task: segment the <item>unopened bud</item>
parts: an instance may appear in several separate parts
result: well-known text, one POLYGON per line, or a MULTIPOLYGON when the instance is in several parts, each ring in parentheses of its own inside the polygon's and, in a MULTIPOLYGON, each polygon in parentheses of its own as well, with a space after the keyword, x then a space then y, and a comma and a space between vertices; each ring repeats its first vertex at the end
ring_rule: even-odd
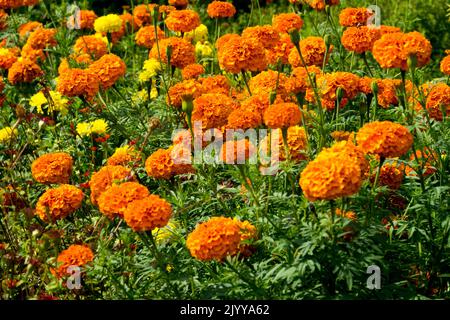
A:
POLYGON ((191 114, 193 110, 194 106, 193 105, 193 96, 188 94, 182 96, 182 110, 187 114, 191 114))
POLYGON ((300 34, 298 30, 296 29, 291 29, 289 33, 291 41, 294 45, 297 45, 300 41, 300 34))
POLYGON ((338 87, 336 91, 336 93, 337 101, 340 102, 344 96, 344 92, 345 93, 343 89, 340 87, 338 87))

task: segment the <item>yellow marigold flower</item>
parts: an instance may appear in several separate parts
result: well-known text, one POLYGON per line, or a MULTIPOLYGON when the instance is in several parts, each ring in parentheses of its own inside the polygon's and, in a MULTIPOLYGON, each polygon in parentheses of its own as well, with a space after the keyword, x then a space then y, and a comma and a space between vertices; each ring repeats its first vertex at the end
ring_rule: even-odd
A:
POLYGON ((117 216, 123 218, 128 205, 134 201, 146 198, 149 194, 148 189, 144 186, 136 182, 125 182, 120 185, 114 184, 99 196, 98 201, 99 210, 110 219, 113 219, 117 216))
POLYGON ((117 32, 121 29, 122 25, 122 20, 119 15, 113 14, 108 14, 110 15, 103 16, 96 19, 94 23, 94 27, 95 31, 101 33, 106 32, 108 33, 117 32))
POLYGON ((128 166, 131 163, 136 163, 142 160, 137 150, 135 150, 133 146, 129 146, 127 145, 122 147, 117 148, 112 156, 108 158, 107 163, 107 165, 115 166, 118 165, 128 166))
POLYGON ((199 260, 207 261, 210 260, 214 260, 221 261, 229 255, 235 255, 239 250, 239 246, 241 242, 241 228, 233 219, 224 217, 213 217, 207 221, 199 224, 188 236, 186 241, 186 245, 192 256, 199 260))
POLYGON ((207 41, 203 42, 197 42, 195 46, 195 52, 198 56, 203 57, 208 57, 212 56, 213 53, 213 49, 211 44, 207 41))
POLYGON ((84 196, 81 190, 74 186, 66 184, 63 184, 55 188, 47 190, 39 199, 36 205, 36 209, 35 214, 39 216, 44 222, 52 222, 64 218, 81 207, 82 201, 84 196))
POLYGON ((362 148, 365 153, 378 155, 385 158, 393 158, 400 157, 406 153, 411 148, 413 141, 413 137, 407 128, 399 124, 388 121, 376 121, 365 124, 357 133, 356 138, 358 145, 362 148))
POLYGON ((177 231, 180 227, 179 223, 175 220, 169 220, 168 224, 165 226, 161 228, 155 227, 152 231, 152 233, 154 237, 157 242, 163 242, 168 241, 173 238, 177 233, 177 231))
POLYGON ((47 109, 50 113, 56 111, 60 111, 64 116, 68 111, 67 107, 68 99, 64 98, 59 92, 53 91, 48 92, 51 100, 49 102, 42 91, 41 91, 31 97, 29 102, 31 107, 36 107, 37 112, 42 114, 44 113, 42 107, 44 105, 46 105, 47 109))
POLYGON ((208 38, 208 29, 206 25, 202 24, 201 24, 193 30, 188 32, 184 34, 184 38, 191 40, 195 43, 206 41, 208 38))
POLYGON ((31 170, 33 178, 37 181, 44 184, 53 183, 58 183, 65 184, 69 183, 69 181, 72 171, 73 161, 72 157, 68 154, 63 152, 57 152, 55 153, 51 153, 45 154, 34 160, 31 166, 31 170))
POLYGON ((135 232, 149 231, 166 226, 172 214, 172 208, 170 203, 156 195, 150 195, 142 199, 135 200, 128 204, 124 212, 124 220, 135 232))
POLYGON ((103 134, 107 132, 108 128, 106 121, 102 119, 100 119, 90 122, 78 123, 76 129, 78 134, 83 137, 84 136, 88 136, 92 134, 103 134))
POLYGON ((142 103, 146 102, 150 99, 154 99, 158 97, 158 91, 156 87, 152 85, 152 86, 150 94, 150 97, 147 89, 143 89, 135 93, 132 97, 132 101, 135 103, 142 103))
POLYGON ((17 129, 13 129, 10 127, 7 127, 0 129, 0 142, 5 142, 9 141, 18 136, 18 131, 17 129))
POLYGON ((83 244, 84 245, 72 245, 58 255, 57 260, 58 267, 55 269, 51 269, 52 274, 60 278, 66 275, 72 275, 68 267, 76 266, 80 267, 85 265, 94 260, 94 255, 92 251, 88 246, 83 244))

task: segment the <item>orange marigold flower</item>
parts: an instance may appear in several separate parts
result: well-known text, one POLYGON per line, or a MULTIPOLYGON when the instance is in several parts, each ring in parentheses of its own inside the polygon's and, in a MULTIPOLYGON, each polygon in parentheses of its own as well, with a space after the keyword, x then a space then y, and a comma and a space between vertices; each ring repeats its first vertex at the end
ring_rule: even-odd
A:
POLYGON ((74 266, 80 267, 85 265, 94 260, 94 255, 92 251, 88 246, 83 244, 84 245, 70 245, 67 249, 62 251, 58 256, 56 262, 57 260, 58 267, 55 269, 51 269, 51 272, 59 278, 63 277, 63 276, 72 274, 69 269, 69 267, 74 266))
POLYGON ((57 45, 57 41, 56 41, 55 37, 57 30, 55 29, 38 28, 31 32, 28 38, 27 43, 34 49, 43 49, 57 45))
POLYGON ((112 156, 107 159, 107 165, 114 166, 120 165, 122 166, 126 166, 130 165, 130 163, 133 165, 140 162, 141 160, 141 156, 140 156, 138 151, 132 146, 126 146, 118 148, 117 148, 112 156))
POLYGON ((31 22, 27 22, 19 26, 19 27, 17 30, 21 39, 25 39, 26 38, 34 31, 39 28, 43 28, 43 24, 37 21, 29 21, 31 22))
POLYGON ((378 155, 384 158, 393 158, 400 157, 404 154, 411 148, 413 141, 413 137, 407 128, 399 124, 388 121, 376 121, 365 124, 357 133, 356 138, 358 145, 362 148, 365 153, 378 155))
POLYGON ((202 91, 206 93, 221 93, 227 95, 229 94, 230 90, 230 85, 227 78, 225 76, 221 75, 214 75, 216 76, 211 76, 203 78, 200 78, 202 91))
POLYGON ((168 94, 166 98, 166 103, 176 108, 182 108, 182 100, 183 96, 191 96, 195 99, 201 95, 203 91, 202 86, 196 79, 188 79, 190 80, 185 80, 178 83, 169 88, 168 94))
POLYGON ((136 23, 136 24, 140 27, 144 25, 150 25, 152 22, 153 9, 158 5, 156 4, 148 3, 150 4, 143 4, 135 6, 133 10, 133 16, 136 23))
POLYGON ((39 216, 44 222, 54 222, 57 220, 62 219, 74 212, 81 207, 84 194, 81 190, 74 186, 66 184, 63 184, 55 188, 47 190, 39 199, 36 205, 36 209, 35 214, 39 216))
POLYGON ((108 50, 107 44, 100 38, 94 35, 88 35, 86 36, 82 36, 77 39, 74 45, 73 50, 76 54, 87 54, 91 56, 95 59, 98 59, 104 55, 107 54, 108 50))
MULTIPOLYGON (((380 171, 378 183, 379 186, 386 186, 393 190, 399 189, 403 181, 405 169, 403 165, 400 165, 394 162, 384 163, 380 171)), ((374 183, 376 177, 376 173, 373 173, 370 179, 371 182, 374 183)))
POLYGON ((235 101, 226 95, 222 94, 207 93, 200 96, 194 100, 194 108, 192 114, 192 121, 201 121, 202 127, 203 130, 214 128, 219 128, 226 124, 228 117, 233 110, 237 109, 238 106, 235 101))
MULTIPOLYGON (((321 98, 322 106, 328 110, 333 110, 336 106, 337 96, 336 92, 338 88, 341 88, 343 92, 343 96, 340 102, 340 107, 345 106, 348 101, 352 99, 358 94, 359 90, 359 77, 351 73, 347 72, 335 72, 328 74, 321 74, 317 76, 317 85, 321 98)), ((314 95, 311 88, 308 88, 306 97, 308 101, 314 101, 314 95)))
POLYGON ((229 255, 235 255, 239 250, 239 246, 241 242, 241 228, 233 219, 224 217, 213 217, 207 221, 197 225, 194 231, 189 234, 186 241, 186 245, 193 257, 203 261, 214 260, 221 261, 229 255))
MULTIPOLYGON (((300 44, 300 48, 304 61, 307 66, 314 65, 322 67, 324 61, 326 50, 326 45, 323 38, 311 36, 301 40, 299 44, 300 44)), ((293 47, 289 55, 289 63, 294 67, 298 67, 303 65, 302 61, 297 49, 293 47)), ((333 48, 333 46, 330 46, 327 58, 328 59, 329 55, 333 48)))
POLYGON ((68 154, 63 152, 59 152, 55 153, 49 153, 41 156, 35 160, 33 162, 31 166, 32 175, 35 180, 41 183, 47 184, 48 183, 58 183, 65 184, 69 183, 69 181, 72 171, 73 161, 72 157, 68 154))
POLYGON ((72 68, 61 74, 57 82, 57 91, 68 97, 78 96, 82 96, 88 99, 92 99, 98 92, 100 83, 98 76, 89 69, 84 70, 76 68, 72 68))
POLYGON ((300 16, 294 13, 284 13, 273 16, 272 23, 273 28, 280 33, 288 33, 293 30, 299 30, 301 29, 303 25, 303 21, 300 16))
POLYGON ((286 128, 297 125, 301 120, 301 113, 298 107, 295 103, 278 103, 270 106, 268 108, 264 113, 264 122, 270 129, 286 128))
MULTIPOLYGON (((305 67, 301 66, 296 68, 292 71, 291 78, 292 93, 297 94, 301 92, 305 93, 309 87, 310 88, 311 88, 311 84, 310 84, 308 75, 306 70, 305 67)), ((309 74, 313 73, 317 76, 322 74, 322 70, 318 67, 314 65, 307 67, 309 74)), ((313 76, 312 79, 314 79, 313 76)))
POLYGON ((145 163, 146 173, 151 177, 158 179, 170 179, 174 174, 174 163, 171 155, 171 151, 167 149, 159 149, 148 157, 145 163))
POLYGON ((331 200, 352 195, 358 192, 362 183, 362 174, 359 162, 352 156, 343 150, 340 152, 332 152, 325 150, 326 154, 319 153, 318 158, 310 162, 302 172, 300 179, 300 185, 306 198, 311 201, 322 200, 331 200))
MULTIPOLYGON (((97 18, 97 16, 94 11, 90 10, 80 10, 79 13, 79 23, 78 27, 81 29, 86 29, 93 30, 94 28, 94 23, 97 18)), ((74 16, 70 16, 72 17, 69 17, 69 24, 75 26, 74 16)))
POLYGON ((440 64, 440 68, 441 72, 447 75, 450 75, 450 55, 447 55, 447 56, 443 58, 440 64))
MULTIPOLYGON (((318 11, 322 11, 325 9, 326 5, 330 5, 330 6, 334 5, 338 5, 340 2, 340 0, 301 0, 308 5, 312 8, 318 11)), ((298 3, 301 1, 297 0, 288 0, 292 3, 298 3)))
POLYGON ((150 49, 152 48, 156 40, 156 35, 158 39, 158 41, 165 38, 165 35, 163 31, 158 27, 157 28, 157 32, 155 35, 155 28, 152 26, 144 26, 139 29, 135 36, 135 40, 137 45, 140 46, 150 49))
POLYGON ((260 42, 262 46, 266 49, 271 47, 275 45, 280 39, 279 32, 274 29, 271 25, 263 25, 265 26, 260 26, 248 27, 243 30, 242 34, 242 38, 247 39, 253 39, 260 42))
POLYGON ((440 83, 433 87, 433 88, 428 95, 426 102, 426 108, 431 118, 439 121, 443 121, 443 113, 446 117, 450 116, 450 86, 444 83, 440 83))
POLYGON ((193 30, 200 25, 200 18, 197 12, 190 10, 177 10, 169 13, 165 20, 165 23, 168 29, 175 32, 188 32, 193 30))
MULTIPOLYGON (((195 48, 192 44, 187 41, 183 39, 174 37, 166 38, 159 41, 159 46, 161 58, 164 63, 168 63, 167 56, 167 48, 170 46, 172 49, 171 58, 170 62, 172 66, 182 69, 188 65, 195 63, 195 48)), ((159 62, 158 53, 158 49, 155 43, 149 54, 149 58, 156 58, 159 62)))
POLYGON ((135 232, 150 231, 156 228, 161 228, 167 225, 172 215, 172 208, 170 203, 156 195, 150 195, 142 199, 133 201, 129 204, 124 212, 124 220, 135 232))
POLYGON ((349 27, 344 31, 342 36, 341 41, 343 45, 348 51, 352 51, 360 54, 367 51, 371 51, 376 40, 378 40, 381 36, 378 29, 366 26, 360 27, 349 27))
POLYGON ((94 205, 97 205, 99 196, 105 191, 111 187, 115 182, 119 183, 130 180, 134 182, 135 178, 132 174, 131 170, 120 165, 108 165, 103 167, 97 172, 93 174, 89 182, 90 191, 91 191, 90 197, 91 201, 94 205))
POLYGON ((114 184, 100 195, 98 199, 98 203, 99 209, 104 215, 113 220, 116 216, 123 218, 125 210, 130 203, 136 200, 143 199, 149 195, 148 189, 144 186, 136 182, 125 182, 120 184, 114 184))
POLYGON ((230 40, 239 39, 241 38, 240 35, 236 34, 232 34, 228 33, 218 38, 215 44, 216 48, 220 51, 230 40))
POLYGON ((257 94, 247 98, 243 101, 242 100, 241 106, 242 108, 247 109, 255 110, 262 116, 264 113, 269 107, 270 103, 269 94, 257 94))
POLYGON ((22 47, 21 56, 22 58, 36 62, 39 61, 37 60, 44 61, 46 58, 46 56, 43 49, 34 49, 27 43, 22 47))
POLYGON ((250 79, 249 84, 250 91, 254 94, 269 94, 274 91, 283 99, 287 99, 292 91, 291 79, 284 74, 272 70, 268 70, 262 72, 255 76, 250 79))
MULTIPOLYGON (((288 128, 287 133, 287 142, 289 149, 289 153, 291 160, 296 161, 307 160, 306 150, 307 144, 306 134, 304 128, 299 126, 293 126, 288 128)), ((282 161, 287 159, 281 130, 278 128, 276 133, 278 138, 278 150, 270 150, 272 145, 271 136, 269 135, 264 138, 259 145, 261 153, 269 157, 269 149, 270 151, 270 157, 273 159, 278 159, 282 161)))
POLYGON ((207 13, 210 18, 229 18, 235 15, 236 13, 236 9, 233 4, 228 2, 222 1, 213 1, 208 5, 207 9, 207 13))
POLYGON ((8 70, 8 81, 14 85, 18 83, 31 83, 35 79, 43 75, 44 72, 42 70, 35 62, 30 60, 21 58, 15 62, 8 70))
POLYGON ((252 128, 256 128, 262 124, 262 118, 261 113, 257 110, 253 108, 245 108, 241 107, 233 111, 232 111, 228 118, 227 128, 234 129, 242 129, 244 130, 252 128))
POLYGON ((396 92, 396 88, 397 86, 395 80, 389 79, 377 79, 368 77, 364 77, 359 79, 359 90, 365 94, 373 94, 371 86, 373 82, 376 82, 378 87, 378 104, 383 108, 387 108, 392 105, 398 105, 398 98, 396 92))
POLYGON ((19 52, 11 48, 1 48, 0 46, 0 69, 8 69, 17 61, 20 50, 19 52))
POLYGON ((254 145, 247 139, 242 139, 235 141, 237 140, 226 141, 221 147, 220 153, 220 157, 225 164, 245 164, 245 162, 256 155, 256 149, 254 145))
POLYGON ((373 44, 372 54, 382 68, 401 68, 403 71, 408 69, 407 61, 409 57, 415 57, 417 67, 421 67, 427 64, 430 60, 431 52, 432 48, 430 42, 421 34, 417 32, 411 32, 406 34, 400 33, 389 33, 384 35, 373 44))
POLYGON ((355 221, 357 220, 357 216, 355 212, 351 211, 344 211, 338 208, 336 208, 335 213, 337 216, 342 217, 343 217, 350 220, 355 221))
POLYGON ((121 58, 116 55, 112 54, 106 54, 98 60, 93 62, 89 67, 92 73, 96 74, 100 81, 102 88, 106 90, 112 86, 116 83, 118 79, 124 76, 126 72, 126 67, 125 63, 121 58))
POLYGON ((356 27, 363 26, 367 25, 368 19, 373 15, 372 11, 366 8, 345 8, 340 12, 339 17, 339 22, 341 26, 348 27, 356 27))
POLYGON ((197 78, 205 72, 203 65, 199 64, 191 64, 182 69, 182 76, 184 80, 197 78))
POLYGON ((267 62, 264 48, 261 43, 253 38, 232 38, 219 48, 218 51, 219 64, 222 69, 228 72, 236 74, 242 71, 261 71, 267 68, 267 62))
POLYGON ((266 49, 266 57, 268 64, 273 65, 277 65, 280 60, 282 64, 289 64, 288 58, 291 51, 294 45, 291 41, 290 36, 286 34, 281 34, 278 42, 272 47, 266 49))
POLYGON ((360 169, 361 177, 364 177, 367 172, 368 174, 369 167, 369 163, 366 158, 364 152, 360 147, 355 145, 350 141, 341 141, 334 144, 329 148, 323 149, 316 158, 318 160, 322 159, 337 157, 343 154, 349 157, 346 161, 352 161, 356 163, 360 169))

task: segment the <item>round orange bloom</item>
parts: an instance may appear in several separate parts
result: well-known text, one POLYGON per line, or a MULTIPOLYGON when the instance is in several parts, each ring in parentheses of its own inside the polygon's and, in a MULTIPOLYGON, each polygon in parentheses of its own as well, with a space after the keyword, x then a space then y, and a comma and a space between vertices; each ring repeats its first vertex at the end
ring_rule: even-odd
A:
POLYGON ((376 82, 378 87, 378 104, 383 108, 387 108, 392 105, 398 105, 398 98, 396 92, 396 84, 395 80, 389 79, 377 79, 368 77, 360 78, 359 85, 359 90, 367 95, 369 94, 373 94, 371 86, 373 82, 376 82))
POLYGON ((47 184, 48 183, 55 183, 68 184, 72 171, 73 161, 72 157, 68 154, 63 152, 58 152, 56 153, 51 153, 45 154, 34 160, 31 166, 32 175, 35 180, 41 183, 47 184))
POLYGON ((277 95, 280 95, 282 99, 286 99, 292 91, 290 78, 283 73, 279 73, 275 71, 271 70, 267 70, 262 72, 250 79, 249 84, 250 91, 254 94, 270 94, 271 92, 276 90, 277 95))
POLYGON ((61 74, 57 82, 57 91, 64 95, 68 97, 78 96, 82 96, 87 99, 91 99, 98 93, 100 84, 98 76, 89 69, 84 70, 76 68, 72 68, 61 74))
POLYGON ((199 64, 191 64, 182 69, 182 76, 184 80, 197 78, 205 72, 205 70, 203 66, 199 64))
POLYGON ((303 21, 300 16, 294 13, 284 13, 273 16, 272 23, 273 28, 278 32, 281 33, 288 33, 293 30, 299 30, 301 29, 303 25, 303 21))
POLYGON ((21 39, 27 38, 33 31, 39 28, 43 28, 43 24, 37 21, 29 21, 31 22, 27 22, 19 26, 19 27, 17 30, 21 39))
POLYGON ((120 165, 108 165, 103 167, 97 172, 93 174, 89 182, 90 189, 91 193, 90 196, 91 202, 95 205, 97 205, 99 196, 105 191, 111 187, 115 182, 120 183, 126 181, 133 181, 136 179, 132 174, 131 170, 120 165))
POLYGON ((140 156, 138 151, 134 149, 134 147, 124 146, 126 147, 117 148, 112 156, 107 159, 107 165, 112 166, 126 166, 130 164, 135 164, 140 162, 141 160, 141 156, 140 156))
POLYGON ((185 80, 178 83, 169 88, 168 94, 166 98, 166 103, 176 108, 182 108, 182 100, 183 96, 192 96, 194 99, 200 96, 203 92, 201 84, 195 79, 188 79, 190 80, 185 80))
POLYGON ((251 95, 253 96, 246 98, 243 102, 242 100, 241 106, 242 108, 255 110, 261 114, 262 116, 269 107, 270 103, 269 94, 260 94, 258 95, 251 95))
POLYGON ((100 195, 98 199, 98 203, 99 209, 104 215, 113 220, 116 216, 123 218, 125 210, 130 203, 136 200, 142 199, 146 198, 149 194, 148 189, 144 186, 136 182, 126 182, 119 184, 114 184, 100 195))
POLYGON ((323 157, 320 152, 318 158, 310 162, 301 173, 300 181, 300 185, 306 198, 310 201, 323 200, 331 200, 352 195, 358 192, 362 183, 362 175, 360 166, 354 158, 344 151, 337 153, 331 153, 323 157))
POLYGON ((107 44, 100 38, 94 35, 89 35, 85 36, 82 36, 77 39, 74 45, 73 50, 76 54, 87 54, 94 57, 92 58, 97 59, 108 53, 108 49, 107 44))
POLYGON ((133 16, 136 23, 136 24, 140 27, 144 25, 150 25, 152 22, 153 9, 158 5, 156 4, 148 3, 150 4, 143 4, 135 6, 133 10, 133 16))
POLYGON ((165 23, 168 29, 175 32, 188 32, 193 30, 200 25, 200 18, 197 12, 190 10, 177 10, 169 13, 165 20, 165 23))
POLYGON ((391 158, 400 157, 404 154, 411 148, 413 141, 413 137, 407 128, 399 124, 388 121, 376 121, 365 124, 357 133, 356 138, 358 145, 362 148, 365 153, 372 154, 376 154, 384 158, 391 158))
POLYGON ((227 96, 223 94, 212 94, 208 93, 202 95, 194 100, 194 108, 192 114, 192 121, 201 121, 202 127, 203 130, 214 128, 219 128, 226 124, 228 117, 231 113, 234 110, 238 107, 234 100, 227 96))
POLYGON ((43 49, 34 49, 27 43, 22 47, 21 56, 22 58, 36 62, 39 61, 37 60, 44 61, 46 58, 46 56, 43 49))
POLYGON ((443 58, 440 64, 440 68, 441 72, 447 75, 450 75, 450 55, 447 55, 447 56, 443 58))
MULTIPOLYGON (((301 92, 305 93, 309 87, 310 88, 311 88, 311 84, 310 84, 306 69, 302 66, 303 67, 298 67, 293 70, 291 75, 291 79, 292 93, 297 94, 301 92)), ((314 65, 307 67, 309 74, 313 73, 317 76, 322 74, 322 70, 318 67, 314 65)))
MULTIPOLYGON (((328 110, 332 110, 335 109, 337 98, 336 92, 339 87, 343 90, 343 97, 340 103, 340 107, 345 106, 348 101, 352 99, 358 94, 359 90, 359 77, 351 73, 347 72, 335 72, 328 74, 321 74, 317 76, 317 85, 321 98, 322 106, 328 110)), ((312 93, 312 89, 308 89, 307 96, 306 97, 308 101, 314 101, 314 94, 312 93)))
POLYGON ((184 9, 186 8, 188 4, 188 0, 169 0, 169 5, 174 6, 178 9, 184 9))
POLYGON ((69 267, 76 266, 80 267, 89 263, 94 260, 94 255, 91 249, 86 245, 71 245, 65 250, 60 253, 57 258, 57 262, 58 266, 57 269, 52 269, 51 272, 59 278, 71 274, 69 267))
POLYGON ((161 228, 167 225, 172 214, 172 206, 165 200, 156 195, 150 195, 145 198, 131 202, 124 212, 124 220, 135 232, 150 231, 156 228, 161 228))
POLYGON ((366 26, 369 18, 373 15, 373 12, 366 8, 345 8, 340 12, 339 17, 339 22, 341 26, 348 27, 353 27, 366 26))
POLYGON ((98 60, 93 62, 89 67, 92 73, 96 74, 100 80, 100 84, 105 91, 116 83, 118 79, 124 76, 126 72, 126 66, 124 62, 121 58, 116 55, 112 54, 106 54, 98 60))
POLYGON ((186 241, 186 245, 192 256, 199 260, 205 261, 212 260, 222 261, 226 256, 236 254, 239 250, 239 246, 241 242, 241 231, 240 227, 233 219, 224 217, 212 217, 207 221, 199 224, 188 236, 186 241))
POLYGON ((210 18, 229 18, 235 15, 236 13, 236 9, 233 4, 228 2, 222 1, 213 1, 208 5, 207 9, 207 13, 210 18))
POLYGON ((256 155, 256 149, 254 145, 247 139, 242 139, 237 141, 236 140, 226 141, 221 147, 220 153, 220 157, 225 164, 245 164, 246 161, 256 155))
POLYGON ((240 129, 247 130, 245 129, 255 128, 259 127, 262 123, 262 117, 260 113, 256 109, 250 108, 246 108, 240 107, 229 114, 227 128, 234 129, 240 129))
POLYGON ((264 48, 261 43, 253 38, 232 38, 223 45, 218 50, 219 66, 224 70, 231 73, 239 73, 242 71, 261 71, 266 69, 267 63, 264 48))
POLYGON ((36 205, 36 209, 35 214, 39 216, 44 222, 54 222, 65 217, 74 212, 81 207, 82 201, 84 196, 81 190, 74 186, 66 184, 63 184, 55 188, 47 190, 39 199, 36 205))
MULTIPOLYGON (((300 43, 300 50, 302 54, 304 61, 307 66, 314 65, 322 67, 324 61, 326 50, 326 46, 323 38, 319 37, 315 37, 311 36, 301 40, 300 43)), ((297 48, 292 48, 289 57, 289 63, 294 67, 298 67, 303 65, 299 54, 297 48)), ((327 59, 333 47, 330 46, 328 54, 327 59)))
MULTIPOLYGON (((94 23, 97 18, 97 16, 94 11, 90 10, 80 10, 79 13, 79 22, 80 22, 78 26, 80 29, 86 29, 93 30, 94 28, 94 23)), ((74 18, 72 15, 70 18, 69 16, 69 21, 70 25, 75 25, 74 18)))
POLYGON ((426 104, 426 108, 431 118, 439 121, 443 121, 443 113, 445 113, 446 117, 450 116, 450 87, 444 83, 440 83, 433 87, 427 98, 426 104))
POLYGON ((270 25, 266 25, 264 26, 260 26, 248 27, 243 30, 242 34, 242 38, 247 39, 253 39, 260 42, 263 47, 267 49, 275 45, 280 40, 280 36, 278 32, 270 25))
POLYGON ((222 50, 222 49, 230 40, 239 39, 241 38, 240 35, 236 34, 230 34, 228 33, 218 38, 215 44, 215 46, 218 50, 222 50))
POLYGON ((371 51, 376 40, 378 40, 381 36, 379 30, 375 28, 364 26, 360 27, 350 27, 345 30, 342 36, 341 41, 343 45, 348 51, 352 51, 360 54, 367 51, 371 51))
POLYGON ((0 48, 0 69, 8 69, 17 61, 19 52, 10 48, 0 48))
POLYGON ((279 60, 280 60, 282 64, 289 64, 288 58, 291 51, 294 45, 291 41, 289 34, 281 34, 278 42, 272 47, 266 49, 266 57, 268 64, 273 65, 277 65, 279 60))
MULTIPOLYGON (((188 65, 195 63, 195 48, 192 44, 187 41, 183 39, 174 37, 166 38, 159 41, 159 46, 161 58, 164 63, 168 63, 167 56, 167 48, 170 46, 172 49, 171 60, 170 62, 172 66, 182 69, 188 65)), ((149 54, 149 58, 156 58, 159 62, 158 53, 158 48, 155 43, 149 54)))
MULTIPOLYGON (((330 6, 334 5, 338 5, 340 2, 340 0, 303 0, 300 2, 303 2, 310 6, 312 8, 318 11, 322 11, 325 9, 326 5, 330 5, 330 6)), ((294 3, 299 3, 300 1, 298 0, 289 0, 289 2, 294 3)))
POLYGON ((167 149, 159 149, 148 157, 145 163, 146 173, 151 177, 158 179, 170 179, 174 174, 174 163, 171 155, 171 151, 167 149))
POLYGON ((144 26, 139 29, 135 36, 135 40, 137 45, 140 46, 150 49, 152 48, 156 40, 156 35, 158 39, 158 41, 165 38, 165 35, 163 31, 158 27, 157 28, 157 34, 155 34, 155 28, 152 26, 144 26))
MULTIPOLYGON (((391 190, 395 190, 399 189, 403 181, 404 177, 404 166, 393 162, 391 163, 386 163, 381 167, 378 183, 379 186, 388 186, 391 190)), ((376 173, 373 173, 370 180, 373 184, 376 177, 376 173)))
POLYGON ((43 75, 42 69, 33 61, 26 59, 21 58, 16 61, 8 70, 8 81, 14 85, 18 83, 31 83, 35 79, 43 75))
POLYGON ((221 93, 227 95, 229 94, 231 88, 227 78, 225 76, 221 75, 214 75, 216 76, 211 76, 199 79, 201 82, 202 92, 209 93, 221 93))
POLYGON ((388 34, 393 33, 400 33, 401 31, 401 29, 397 27, 391 26, 381 25, 379 29, 380 33, 380 35, 388 34))
POLYGON ((337 142, 333 144, 330 148, 325 148, 320 152, 316 158, 317 160, 336 157, 340 156, 344 153, 348 157, 347 161, 353 161, 360 168, 361 176, 363 178, 367 172, 368 174, 369 167, 369 163, 366 158, 364 152, 360 147, 355 145, 350 141, 340 141, 342 142, 337 142))
POLYGON ((36 28, 29 36, 27 42, 34 49, 43 49, 57 45, 57 40, 56 42, 55 36, 57 31, 56 29, 36 28))
POLYGON ((0 9, 13 9, 18 8, 24 5, 23 2, 23 0, 0 0, 0 9))
POLYGON ((264 122, 269 128, 274 129, 281 128, 286 128, 297 125, 301 120, 301 113, 298 106, 293 103, 278 103, 270 106, 264 113, 264 122))
MULTIPOLYGON (((304 128, 299 126, 293 126, 288 128, 287 133, 287 142, 289 149, 289 153, 291 160, 296 161, 307 160, 306 152, 307 143, 306 134, 304 128)), ((282 161, 286 160, 286 154, 281 130, 276 128, 278 139, 278 152, 271 150, 271 155, 272 159, 278 159, 282 161)), ((262 154, 269 155, 269 150, 271 147, 271 136, 267 135, 261 142, 259 147, 262 154)))
POLYGON ((382 68, 401 68, 403 71, 408 69, 407 61, 408 57, 412 56, 416 58, 417 67, 423 66, 429 62, 432 48, 430 42, 421 34, 417 32, 411 32, 406 34, 400 33, 389 33, 384 35, 374 43, 372 51, 374 57, 382 68))

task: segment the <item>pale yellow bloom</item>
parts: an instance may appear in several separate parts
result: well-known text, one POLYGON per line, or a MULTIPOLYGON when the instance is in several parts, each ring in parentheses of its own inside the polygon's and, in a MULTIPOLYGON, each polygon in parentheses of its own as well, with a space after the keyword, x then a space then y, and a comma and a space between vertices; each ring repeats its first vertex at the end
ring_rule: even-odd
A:
POLYGON ((198 27, 191 31, 184 34, 184 38, 191 40, 191 39, 196 43, 202 41, 206 41, 208 38, 208 28, 203 24, 202 24, 198 26, 198 27))
POLYGON ((195 49, 196 54, 202 57, 208 57, 212 56, 213 52, 213 49, 211 45, 208 41, 204 41, 206 42, 197 42, 195 49))
POLYGON ((68 99, 62 96, 61 93, 54 91, 49 91, 51 102, 49 102, 45 96, 42 91, 41 91, 31 97, 29 102, 30 106, 36 107, 37 113, 44 113, 42 107, 43 105, 47 105, 48 111, 51 112, 55 111, 59 111, 63 114, 67 114, 67 107, 68 99))
POLYGON ((152 230, 152 233, 155 238, 156 241, 159 242, 169 241, 175 237, 179 228, 180 227, 178 222, 174 220, 170 220, 168 224, 165 227, 161 228, 156 228, 152 230))
POLYGON ((119 31, 121 29, 122 25, 122 20, 119 15, 113 14, 108 14, 108 15, 97 18, 94 23, 94 28, 96 32, 106 32, 110 33, 119 31))
POLYGON ((7 127, 0 129, 0 142, 6 142, 12 139, 18 135, 18 131, 17 129, 13 129, 10 127, 7 127))
POLYGON ((102 119, 100 119, 90 122, 86 122, 78 123, 76 128, 77 132, 80 136, 88 136, 95 133, 96 134, 103 134, 107 132, 108 128, 106 121, 102 119))
MULTIPOLYGON (((132 97, 132 101, 135 103, 142 103, 148 101, 148 93, 147 89, 142 89, 134 94, 132 97)), ((150 94, 150 98, 153 99, 157 98, 158 96, 158 92, 156 88, 153 85, 150 94)))

